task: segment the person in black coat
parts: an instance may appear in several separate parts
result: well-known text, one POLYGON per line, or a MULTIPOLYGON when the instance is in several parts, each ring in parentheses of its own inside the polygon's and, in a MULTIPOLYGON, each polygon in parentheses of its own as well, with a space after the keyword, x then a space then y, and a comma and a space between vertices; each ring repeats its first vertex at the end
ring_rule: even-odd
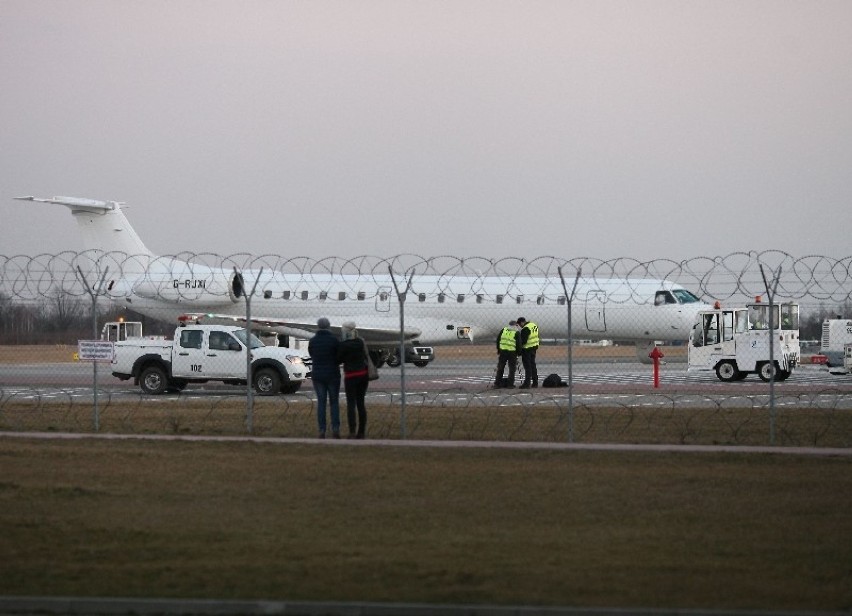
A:
POLYGON ((317 320, 318 331, 308 342, 308 351, 312 361, 311 374, 313 386, 317 396, 317 414, 319 438, 325 438, 327 425, 326 410, 327 402, 330 408, 332 434, 334 438, 340 438, 340 416, 339 407, 340 373, 338 357, 339 340, 330 332, 330 323, 327 318, 323 317, 317 320))
POLYGON ((359 335, 354 322, 346 322, 341 327, 341 334, 342 340, 339 346, 338 359, 343 365, 344 379, 344 385, 347 401, 347 418, 349 430, 349 438, 364 439, 365 435, 367 416, 365 402, 365 397, 369 383, 367 363, 367 350, 366 345, 359 335), (356 421, 356 408, 357 410, 357 424, 356 421))

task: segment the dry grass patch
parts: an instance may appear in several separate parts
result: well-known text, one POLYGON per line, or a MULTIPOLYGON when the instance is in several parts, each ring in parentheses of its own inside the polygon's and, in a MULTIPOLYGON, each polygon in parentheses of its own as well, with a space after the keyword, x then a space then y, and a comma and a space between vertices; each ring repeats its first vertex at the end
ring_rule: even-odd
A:
MULTIPOLYGON (((657 405, 639 407, 624 405, 599 406, 575 404, 573 415, 573 442, 585 443, 769 445, 770 417, 767 407, 728 407, 708 401, 704 406, 687 407, 662 397, 657 405)), ((483 406, 474 401, 469 405, 407 405, 405 419, 405 438, 421 440, 472 440, 558 442, 569 442, 569 416, 566 402, 543 397, 525 405, 483 406)), ((208 400, 141 397, 129 400, 123 395, 120 400, 102 399, 98 412, 99 432, 127 434, 244 435, 249 433, 245 397, 223 396, 208 400)), ((852 447, 852 412, 843 408, 783 407, 776 410, 776 444, 790 446, 852 447)), ((23 431, 92 432, 96 423, 91 403, 81 404, 69 400, 6 399, 0 407, 0 430, 23 431)), ((290 397, 256 398, 251 423, 251 435, 284 437, 313 437, 316 433, 316 410, 309 398, 290 397)), ((368 433, 371 438, 394 439, 402 438, 403 418, 399 406, 371 405, 368 410, 368 433)), ((341 422, 346 431, 345 404, 341 411, 341 422)))
POLYGON ((54 442, 0 439, 0 526, 0 594, 285 599, 733 609, 847 609, 851 604, 852 520, 852 459, 761 455, 710 455, 433 449, 239 443, 54 442))

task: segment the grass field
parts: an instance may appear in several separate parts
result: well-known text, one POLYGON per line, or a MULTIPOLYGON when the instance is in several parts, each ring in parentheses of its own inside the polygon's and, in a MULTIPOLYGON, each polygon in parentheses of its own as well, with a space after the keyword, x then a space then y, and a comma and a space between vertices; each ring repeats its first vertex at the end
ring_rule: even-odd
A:
POLYGON ((383 447, 362 443, 285 444, 110 441, 42 441, 0 438, 0 595, 228 598, 682 608, 849 610, 852 604, 852 458, 756 454, 708 454, 383 447))
MULTIPOLYGON (((587 443, 734 445, 770 445, 769 411, 764 407, 733 406, 722 402, 684 408, 675 400, 660 398, 655 405, 647 402, 641 407, 627 405, 575 406, 573 416, 574 442, 587 443)), ((480 404, 437 406, 433 404, 409 405, 405 416, 406 438, 414 440, 455 440, 549 442, 568 443, 569 421, 564 399, 559 405, 543 397, 528 405, 484 406, 480 404)), ((100 433, 246 436, 247 432, 246 402, 242 396, 221 396, 210 400, 142 398, 113 400, 103 396, 99 404, 98 427, 100 433)), ((56 395, 45 401, 28 397, 5 399, 0 406, 0 431, 31 432, 94 432, 94 416, 91 401, 79 402, 56 395)), ((783 446, 830 447, 852 447, 852 413, 846 408, 806 408, 785 406, 776 411, 776 444, 783 446)), ((316 433, 316 409, 311 401, 299 396, 255 399, 251 434, 260 436, 312 438, 316 433)), ((399 406, 384 404, 369 404, 368 434, 371 438, 396 439, 402 438, 402 418, 399 406)))

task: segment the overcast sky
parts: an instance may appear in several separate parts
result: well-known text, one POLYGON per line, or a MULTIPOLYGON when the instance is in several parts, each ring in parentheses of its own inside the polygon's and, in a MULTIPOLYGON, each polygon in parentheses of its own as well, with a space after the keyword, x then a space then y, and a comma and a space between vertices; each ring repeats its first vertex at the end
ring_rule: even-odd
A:
POLYGON ((287 256, 422 255, 676 259, 772 249, 842 258, 852 254, 852 2, 767 0, 409 1, 186 1, 0 0, 0 255, 82 249, 75 223, 65 207, 12 201, 12 197, 66 195, 128 202, 127 216, 154 252, 272 253, 287 256))

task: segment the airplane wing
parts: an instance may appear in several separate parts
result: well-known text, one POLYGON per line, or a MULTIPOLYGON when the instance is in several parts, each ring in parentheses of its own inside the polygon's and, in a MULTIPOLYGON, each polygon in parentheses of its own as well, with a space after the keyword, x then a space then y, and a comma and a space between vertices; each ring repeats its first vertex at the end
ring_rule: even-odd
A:
MULTIPOLYGON (((265 317, 253 317, 251 321, 253 329, 262 329, 269 332, 274 332, 301 338, 310 338, 318 329, 316 322, 304 322, 288 319, 281 319, 265 317)), ((197 323, 239 325, 245 326, 246 320, 245 316, 209 313, 191 313, 180 316, 178 321, 197 323)), ((397 328, 391 329, 357 325, 357 329, 361 337, 369 343, 387 342, 392 343, 399 341, 399 332, 397 328)), ((354 318, 340 318, 331 324, 330 331, 340 337, 342 323, 349 321, 359 322, 354 318)), ((406 328, 405 333, 406 340, 412 340, 421 336, 421 330, 414 328, 406 328)))

